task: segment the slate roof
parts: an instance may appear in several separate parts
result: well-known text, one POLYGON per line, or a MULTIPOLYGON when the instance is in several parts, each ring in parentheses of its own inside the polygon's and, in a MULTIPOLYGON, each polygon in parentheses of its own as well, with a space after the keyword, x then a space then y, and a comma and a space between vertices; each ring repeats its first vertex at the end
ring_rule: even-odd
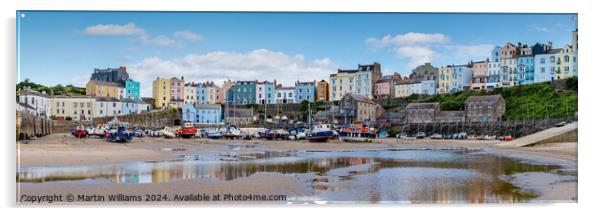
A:
POLYGON ((487 95, 483 96, 471 96, 466 100, 467 104, 469 102, 496 102, 501 99, 503 99, 504 98, 500 95, 487 95))
POLYGON ((198 109, 221 109, 221 105, 219 104, 197 104, 195 107, 198 109))
POLYGON ((90 80, 90 82, 94 82, 98 85, 109 86, 113 86, 117 87, 124 88, 123 84, 116 82, 110 82, 94 80, 90 80))
POLYGON ((463 112, 465 111, 441 111, 437 113, 437 117, 450 117, 463 118, 465 113, 463 112))
POLYGON ((235 109, 231 108, 228 112, 228 117, 253 117, 253 110, 251 109, 235 109))
POLYGON ((433 103, 411 103, 407 105, 406 110, 417 109, 436 109, 439 107, 439 103, 437 102, 433 103))
POLYGON ((19 92, 19 95, 24 95, 22 96, 29 95, 38 96, 43 97, 47 97, 48 99, 49 95, 42 93, 39 92, 34 90, 28 89, 24 89, 19 92))

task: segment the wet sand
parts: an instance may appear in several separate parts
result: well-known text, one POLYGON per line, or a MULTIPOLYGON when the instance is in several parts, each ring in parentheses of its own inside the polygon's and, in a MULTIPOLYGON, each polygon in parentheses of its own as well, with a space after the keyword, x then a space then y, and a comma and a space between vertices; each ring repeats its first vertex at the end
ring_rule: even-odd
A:
POLYGON ((409 149, 450 149, 485 150, 508 155, 527 156, 550 158, 577 162, 577 143, 554 143, 528 147, 503 148, 495 146, 503 141, 489 140, 432 140, 428 139, 416 140, 399 140, 392 138, 381 139, 373 143, 342 143, 337 140, 327 143, 311 143, 305 140, 295 141, 238 140, 216 140, 200 138, 192 139, 172 139, 145 137, 137 138, 126 144, 112 143, 96 138, 78 139, 67 134, 54 134, 37 139, 23 142, 17 147, 17 162, 20 167, 45 166, 65 166, 116 163, 141 160, 152 161, 165 160, 179 154, 190 152, 199 153, 204 152, 229 151, 228 144, 248 145, 254 148, 244 148, 251 150, 255 149, 277 151, 344 151, 396 149, 400 150, 409 149), (178 148, 184 151, 165 151, 169 148, 178 148))
MULTIPOLYGON (((230 140, 192 139, 171 139, 146 137, 137 138, 126 144, 110 143, 98 138, 78 139, 66 134, 53 134, 39 139, 21 143, 17 148, 17 164, 22 167, 55 166, 67 166, 105 164, 135 161, 159 161, 173 158, 179 154, 193 153, 222 152, 228 151, 236 145, 246 145, 239 153, 259 151, 342 151, 398 149, 396 150, 429 149, 437 150, 448 149, 481 150, 486 152, 530 160, 543 161, 550 161, 576 169, 577 155, 577 143, 554 143, 528 147, 520 147, 502 148, 496 145, 503 141, 487 140, 397 140, 393 138, 380 139, 374 143, 342 143, 337 140, 329 143, 312 143, 305 141, 230 140)), ((289 176, 261 174, 257 174, 249 177, 222 182, 203 182, 196 180, 185 180, 176 184, 106 185, 92 187, 55 182, 48 184, 23 184, 19 189, 22 194, 45 194, 57 192, 63 193, 70 192, 114 194, 119 192, 145 194, 151 193, 186 194, 205 191, 212 194, 227 193, 259 193, 270 194, 279 193, 292 196, 304 196, 310 193, 301 181, 289 176)), ((565 201, 576 200, 576 179, 561 181, 556 177, 542 177, 539 173, 523 176, 513 176, 514 181, 524 189, 535 191, 541 200, 558 200, 565 201), (535 184, 527 184, 523 182, 530 182, 535 184)))
MULTIPOLYGON (((174 204, 233 203, 245 204, 258 203, 265 203, 266 201, 247 200, 243 200, 232 198, 226 201, 224 195, 228 194, 235 195, 246 195, 275 196, 284 195, 288 198, 298 196, 307 196, 311 194, 310 189, 298 183, 298 180, 294 177, 268 173, 261 173, 244 178, 240 178, 229 181, 212 182, 193 180, 182 180, 175 184, 154 183, 146 184, 136 184, 132 185, 124 184, 103 184, 91 186, 89 185, 76 185, 57 182, 45 184, 25 184, 18 188, 17 200, 24 204, 49 204, 43 203, 28 202, 25 196, 32 195, 60 194, 64 195, 63 200, 63 204, 67 203, 80 204, 92 204, 96 203, 111 204, 174 204), (176 200, 175 196, 198 195, 196 194, 208 195, 211 200, 176 200), (141 200, 126 201, 128 200, 109 201, 109 195, 118 195, 120 194, 131 196, 139 196, 141 200), (105 200, 77 201, 78 195, 95 196, 93 195, 103 196, 105 200), (66 202, 66 198, 67 194, 72 194, 75 198, 75 202, 66 202), (221 196, 220 201, 213 201, 215 195, 221 196), (148 197, 153 195, 162 195, 158 197, 148 197), (166 194, 166 198, 161 196, 166 194)), ((285 203, 291 201, 269 201, 271 203, 285 203)))

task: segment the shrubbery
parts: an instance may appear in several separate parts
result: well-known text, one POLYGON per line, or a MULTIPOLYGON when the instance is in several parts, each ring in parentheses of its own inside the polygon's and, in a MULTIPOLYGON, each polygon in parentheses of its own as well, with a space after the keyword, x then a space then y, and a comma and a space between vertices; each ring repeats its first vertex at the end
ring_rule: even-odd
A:
MULTIPOLYGON (((474 95, 484 95, 501 94, 506 102, 506 112, 504 116, 504 120, 523 120, 553 118, 557 118, 576 115, 578 110, 578 94, 577 96, 578 81, 576 77, 564 80, 560 80, 565 82, 566 90, 560 89, 556 89, 549 82, 517 86, 508 88, 498 88, 491 91, 477 91, 459 92, 447 94, 442 94, 425 97, 421 97, 417 95, 412 95, 406 98, 410 102, 439 102, 441 109, 445 111, 464 110, 464 103, 467 98, 474 95)), ((397 106, 386 106, 389 111, 397 106)))

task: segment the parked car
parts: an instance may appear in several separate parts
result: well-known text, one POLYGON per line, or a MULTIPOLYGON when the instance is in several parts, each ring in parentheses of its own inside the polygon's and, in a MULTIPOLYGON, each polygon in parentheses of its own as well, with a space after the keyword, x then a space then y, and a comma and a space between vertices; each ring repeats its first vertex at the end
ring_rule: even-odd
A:
POLYGON ((566 122, 564 121, 560 122, 559 122, 555 124, 555 127, 561 127, 566 125, 566 122))

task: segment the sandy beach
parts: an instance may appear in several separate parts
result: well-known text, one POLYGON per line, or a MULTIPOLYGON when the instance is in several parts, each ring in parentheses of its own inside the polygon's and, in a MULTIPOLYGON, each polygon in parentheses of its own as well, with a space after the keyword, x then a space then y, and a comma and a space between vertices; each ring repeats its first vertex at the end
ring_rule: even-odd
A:
POLYGON ((21 142, 17 149, 17 164, 21 167, 44 166, 66 166, 96 164, 115 163, 144 160, 149 161, 165 160, 179 154, 187 152, 222 151, 228 150, 227 144, 253 145, 258 149, 268 149, 274 151, 342 151, 395 149, 399 150, 410 149, 449 149, 486 150, 519 156, 530 156, 565 160, 575 162, 577 161, 577 142, 544 144, 531 147, 506 147, 502 148, 495 146, 504 141, 490 140, 433 140, 429 139, 413 140, 400 140, 392 138, 385 138, 373 143, 342 143, 337 140, 327 143, 312 143, 305 140, 291 141, 243 140, 218 140, 195 138, 197 139, 170 139, 146 137, 142 138, 137 138, 126 144, 110 143, 98 138, 78 139, 68 134, 53 134, 38 139, 21 142), (166 148, 182 148, 183 152, 165 151, 166 148))
MULTIPOLYGON (((54 167, 88 165, 111 164, 139 161, 160 161, 170 159, 182 154, 191 153, 223 152, 229 150, 233 145, 246 146, 240 149, 241 153, 263 150, 278 151, 347 151, 370 150, 446 150, 450 149, 477 150, 521 159, 545 161, 575 168, 576 173, 577 151, 577 143, 555 143, 526 147, 501 148, 496 145, 503 141, 487 140, 399 140, 392 138, 381 139, 373 143, 342 143, 338 141, 327 143, 311 143, 307 141, 228 140, 192 139, 171 139, 144 137, 135 139, 127 144, 110 143, 96 138, 78 139, 66 134, 54 134, 20 143, 17 148, 17 163, 20 168, 35 167, 54 167)), ((137 194, 160 193, 171 195, 202 192, 211 194, 228 193, 249 194, 247 193, 278 194, 290 196, 311 196, 310 192, 305 184, 295 177, 264 173, 258 173, 245 178, 219 182, 210 182, 195 180, 185 180, 175 184, 163 184, 159 183, 131 185, 125 184, 110 184, 93 186, 67 184, 63 182, 52 182, 41 184, 30 183, 18 185, 18 194, 42 194, 63 193, 84 194, 88 193, 101 194, 114 194, 118 193, 137 194)), ((539 195, 544 200, 576 200, 576 179, 559 179, 535 173, 511 177, 516 184, 539 195), (534 179, 542 184, 535 184, 534 179)))

